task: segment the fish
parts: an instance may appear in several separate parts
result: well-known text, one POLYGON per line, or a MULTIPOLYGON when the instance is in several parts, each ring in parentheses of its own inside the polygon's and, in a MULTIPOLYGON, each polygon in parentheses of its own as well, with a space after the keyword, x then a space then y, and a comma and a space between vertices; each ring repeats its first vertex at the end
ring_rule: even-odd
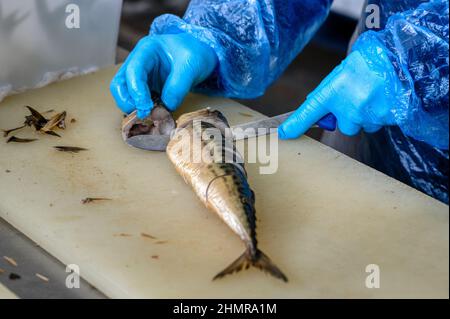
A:
MULTIPOLYGON (((180 144, 186 145, 185 140, 186 133, 192 138, 200 138, 203 150, 207 144, 201 137, 206 129, 213 128, 220 131, 221 136, 225 138, 225 130, 230 126, 222 113, 216 110, 204 109, 181 115, 177 121, 177 128, 171 138, 166 150, 168 157, 187 184, 191 186, 198 197, 207 208, 217 214, 234 233, 238 235, 241 240, 245 245, 245 251, 232 263, 213 278, 215 280, 236 272, 253 267, 257 268, 287 283, 288 278, 271 260, 268 256, 259 249, 257 239, 256 228, 255 194, 248 183, 246 170, 242 161, 229 163, 225 161, 202 160, 197 162, 192 161, 191 158, 182 155, 180 144), (201 125, 194 125, 194 121, 200 121, 201 125)), ((242 158, 236 149, 234 141, 232 141, 232 147, 233 159, 242 158)), ((220 147, 221 152, 220 156, 224 159, 227 151, 227 147, 220 147)), ((211 143, 223 143, 223 140, 211 143)), ((193 152, 192 145, 188 152, 193 152)), ((204 152, 207 156, 210 152, 204 152)))

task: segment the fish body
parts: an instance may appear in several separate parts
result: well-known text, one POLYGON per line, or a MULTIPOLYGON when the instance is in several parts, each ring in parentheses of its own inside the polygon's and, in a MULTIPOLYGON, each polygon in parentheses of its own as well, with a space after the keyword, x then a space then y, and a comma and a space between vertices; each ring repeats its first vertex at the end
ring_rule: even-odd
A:
POLYGON ((246 248, 244 253, 235 261, 217 275, 214 279, 254 266, 286 282, 286 277, 258 247, 256 232, 255 196, 248 182, 244 165, 235 161, 240 156, 235 147, 234 142, 231 142, 231 149, 224 144, 225 129, 230 127, 221 112, 204 109, 182 115, 177 121, 177 130, 173 135, 167 147, 168 156, 181 176, 194 190, 196 194, 206 207, 217 214, 242 241, 246 248), (212 128, 218 130, 223 137, 219 140, 207 140, 203 138, 205 131, 212 128), (194 139, 200 143, 203 156, 200 161, 193 161, 194 139), (227 151, 232 153, 234 161, 225 162, 227 151), (222 151, 219 155, 210 152, 211 146, 222 151), (191 146, 188 150, 193 156, 187 157, 185 152, 187 143, 191 146), (191 144, 185 142, 186 135, 190 138, 191 144), (221 145, 211 145, 211 143, 221 143, 221 145), (219 162, 215 156, 219 156, 219 162))

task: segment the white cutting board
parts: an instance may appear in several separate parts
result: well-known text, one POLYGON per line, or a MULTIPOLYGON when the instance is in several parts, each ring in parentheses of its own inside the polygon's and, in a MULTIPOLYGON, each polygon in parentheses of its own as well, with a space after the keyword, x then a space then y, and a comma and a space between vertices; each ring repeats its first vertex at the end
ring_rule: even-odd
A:
POLYGON ((5 299, 17 299, 17 296, 16 296, 8 289, 0 283, 0 300, 5 299))
MULTIPOLYGON (((110 297, 196 298, 229 297, 343 298, 426 297, 448 298, 449 280, 449 228, 448 207, 309 138, 280 143, 279 171, 273 175, 260 175, 256 164, 247 167, 256 198, 260 247, 284 270, 290 281, 286 284, 253 269, 212 282, 212 277, 242 253, 243 245, 231 231, 212 213, 206 210, 176 172, 164 153, 153 153, 130 148, 122 142, 120 135, 121 113, 116 109, 108 91, 109 82, 116 69, 110 69, 57 84, 49 87, 6 99, 0 106, 0 128, 9 128, 19 124, 26 113, 22 105, 28 104, 40 110, 52 109, 68 111, 68 118, 76 117, 77 123, 68 125, 62 139, 39 135, 40 141, 29 144, 7 144, 0 140, 0 215, 66 264, 78 264, 83 277, 110 297), (369 263, 380 266, 380 289, 366 289, 366 267, 369 263), (89 151, 74 155, 57 152, 51 148, 55 145, 85 146, 89 151), (86 197, 108 197, 114 200, 84 205, 79 202, 86 197), (153 234, 158 240, 141 237, 141 233, 153 234)), ((229 100, 190 96, 184 104, 185 109, 212 107, 223 111, 232 124, 253 120, 261 115, 229 100)), ((24 132, 18 136, 34 136, 24 132)))

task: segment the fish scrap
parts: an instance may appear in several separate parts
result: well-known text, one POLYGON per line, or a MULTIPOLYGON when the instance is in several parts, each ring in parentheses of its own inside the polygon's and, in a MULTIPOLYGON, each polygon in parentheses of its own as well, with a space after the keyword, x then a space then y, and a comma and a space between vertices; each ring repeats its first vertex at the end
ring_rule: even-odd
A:
POLYGON ((81 151, 86 151, 89 149, 79 147, 67 146, 54 146, 55 149, 61 152, 75 153, 79 153, 81 151))
MULTIPOLYGON (((58 129, 66 129, 66 123, 65 121, 67 113, 68 112, 64 111, 56 114, 49 119, 45 118, 43 114, 39 112, 30 106, 25 106, 31 114, 26 116, 25 115, 25 120, 22 126, 17 127, 12 129, 3 130, 3 136, 6 138, 12 133, 27 127, 33 127, 37 131, 41 133, 57 137, 62 137, 53 130, 58 129)), ((7 143, 11 142, 26 143, 31 142, 37 139, 32 139, 13 137, 9 139, 8 138, 7 143)), ((53 110, 50 110, 43 113, 48 113, 53 112, 53 110)))
POLYGON ((35 276, 45 282, 49 282, 49 278, 45 276, 38 273, 36 273, 35 276))
POLYGON ((9 278, 11 280, 17 280, 21 279, 21 276, 15 273, 10 273, 9 278))
POLYGON ((80 202, 83 204, 86 204, 91 203, 97 201, 107 201, 112 199, 108 198, 94 198, 88 197, 84 199, 80 202))
POLYGON ((3 256, 4 260, 6 261, 13 266, 16 267, 18 266, 17 262, 12 258, 7 256, 3 256))
POLYGON ((22 125, 22 126, 15 128, 7 130, 2 130, 4 134, 3 135, 5 138, 8 137, 9 134, 11 133, 19 130, 26 127, 28 125, 22 125))
POLYGON ((141 237, 152 239, 156 240, 158 238, 156 237, 146 233, 141 233, 141 237))
POLYGON ((32 142, 37 141, 37 139, 31 138, 19 138, 15 136, 11 136, 11 137, 7 139, 6 143, 13 143, 11 142, 18 143, 28 143, 32 142))
POLYGON ((50 131, 51 131, 57 127, 62 129, 66 129, 65 120, 67 114, 66 111, 54 115, 52 118, 51 117, 48 121, 48 122, 39 130, 46 133, 50 131))

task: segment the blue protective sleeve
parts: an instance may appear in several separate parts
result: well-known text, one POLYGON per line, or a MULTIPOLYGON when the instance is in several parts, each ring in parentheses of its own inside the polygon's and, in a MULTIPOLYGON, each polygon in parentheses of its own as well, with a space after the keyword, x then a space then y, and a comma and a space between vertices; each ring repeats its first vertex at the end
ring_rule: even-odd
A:
POLYGON ((404 134, 417 140, 425 142, 438 148, 448 150, 449 146, 449 13, 448 0, 433 0, 420 5, 415 9, 396 14, 390 17, 384 29, 378 32, 370 31, 363 33, 355 44, 352 49, 363 52, 369 63, 376 63, 379 54, 386 54, 391 62, 394 70, 390 77, 396 79, 390 83, 389 93, 396 92, 396 102, 392 109, 397 124, 404 134))
POLYGON ((332 0, 192 0, 183 18, 172 15, 162 15, 153 22, 151 29, 151 34, 188 33, 213 48, 219 58, 219 64, 211 77, 195 89, 209 94, 240 98, 254 98, 262 95, 270 84, 281 74, 312 37, 327 16, 332 0))

